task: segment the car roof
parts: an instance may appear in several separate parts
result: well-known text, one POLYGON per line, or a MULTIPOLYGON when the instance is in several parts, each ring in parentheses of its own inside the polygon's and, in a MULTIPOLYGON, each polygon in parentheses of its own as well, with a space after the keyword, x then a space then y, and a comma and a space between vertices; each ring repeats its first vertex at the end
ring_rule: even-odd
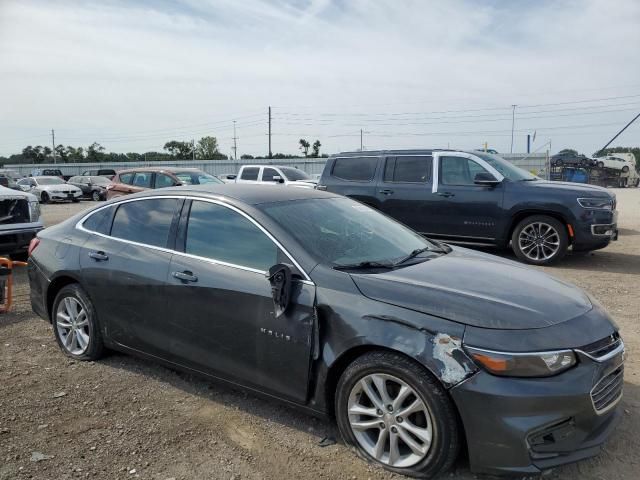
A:
POLYGON ((253 184, 240 184, 230 183, 228 184, 209 184, 190 186, 171 187, 146 191, 135 195, 140 197, 147 196, 189 194, 218 199, 224 198, 252 205, 309 199, 334 198, 339 198, 340 195, 308 188, 253 184))
POLYGON ((37 180, 40 179, 50 179, 63 180, 59 177, 57 176, 53 176, 41 175, 43 176, 38 176, 30 177, 37 180))
POLYGON ((165 172, 169 173, 184 172, 201 172, 202 170, 192 167, 180 167, 153 166, 149 167, 140 167, 121 170, 117 173, 120 175, 124 173, 147 172, 165 172))

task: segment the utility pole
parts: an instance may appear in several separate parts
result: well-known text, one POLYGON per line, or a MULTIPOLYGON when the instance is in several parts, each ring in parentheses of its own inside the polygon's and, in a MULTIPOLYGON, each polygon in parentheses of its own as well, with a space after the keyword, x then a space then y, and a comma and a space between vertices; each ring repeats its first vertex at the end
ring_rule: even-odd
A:
POLYGON ((271 117, 271 106, 269 106, 268 109, 268 155, 270 160, 272 158, 271 137, 271 128, 272 124, 271 117))
POLYGON ((237 139, 238 139, 236 135, 236 122, 234 119, 233 124, 233 128, 234 134, 233 139, 234 143, 233 150, 233 157, 237 162, 237 139))
POLYGON ((54 164, 57 163, 56 160, 55 141, 55 134, 54 129, 51 130, 52 140, 52 151, 54 162, 54 164))
POLYGON ((515 116, 515 110, 517 105, 513 104, 512 107, 512 120, 511 139, 511 144, 510 153, 513 153, 514 132, 515 116))
POLYGON ((364 130, 360 129, 360 151, 363 151, 363 131, 364 130))

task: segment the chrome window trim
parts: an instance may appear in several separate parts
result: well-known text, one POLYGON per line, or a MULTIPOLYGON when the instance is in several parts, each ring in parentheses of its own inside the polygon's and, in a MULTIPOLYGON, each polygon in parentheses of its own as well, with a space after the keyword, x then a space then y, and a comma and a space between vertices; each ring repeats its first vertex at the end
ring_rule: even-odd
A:
POLYGON ((86 214, 76 223, 75 228, 81 231, 91 234, 129 244, 149 248, 155 250, 204 261, 212 264, 225 266, 264 275, 269 272, 249 267, 230 263, 215 259, 195 255, 166 248, 141 243, 92 231, 84 228, 83 224, 89 217, 102 210, 108 208, 131 202, 155 199, 177 199, 203 201, 216 204, 230 209, 241 215, 247 219, 262 231, 291 261, 294 265, 305 277, 301 283, 315 285, 307 273, 294 258, 273 235, 247 213, 230 204, 227 203, 220 199, 216 199, 187 195, 154 195, 140 198, 127 199, 102 206, 86 214))
MULTIPOLYGON (((503 181, 505 177, 487 162, 481 158, 471 153, 455 151, 433 151, 433 164, 432 193, 438 193, 439 177, 439 165, 441 156, 450 156, 467 158, 476 162, 492 174, 499 182, 503 181)), ((475 186, 472 184, 468 185, 461 185, 464 186, 475 186)))

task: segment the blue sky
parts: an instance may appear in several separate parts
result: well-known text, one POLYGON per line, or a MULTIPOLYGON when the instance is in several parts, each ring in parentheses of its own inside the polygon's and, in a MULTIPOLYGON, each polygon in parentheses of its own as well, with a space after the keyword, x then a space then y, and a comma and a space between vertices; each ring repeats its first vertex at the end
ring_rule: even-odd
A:
MULTIPOLYGON (((574 147, 590 155, 640 110, 640 68, 636 48, 640 43, 640 2, 633 0, 536 1, 306 0, 203 0, 122 2, 2 0, 0 4, 0 88, 3 93, 0 114, 0 156, 15 153, 25 145, 50 144, 49 129, 56 129, 56 143, 87 146, 95 140, 115 152, 160 150, 165 141, 218 136, 223 152, 229 154, 236 119, 239 153, 266 154, 267 106, 273 106, 273 151, 296 153, 298 138, 320 139, 326 153, 359 148, 361 128, 366 148, 433 147, 479 148, 485 141, 500 151, 510 150, 511 104, 516 104, 515 151, 524 151, 527 133, 537 132, 534 148, 574 147)), ((640 146, 639 123, 624 133, 615 144, 640 146)))

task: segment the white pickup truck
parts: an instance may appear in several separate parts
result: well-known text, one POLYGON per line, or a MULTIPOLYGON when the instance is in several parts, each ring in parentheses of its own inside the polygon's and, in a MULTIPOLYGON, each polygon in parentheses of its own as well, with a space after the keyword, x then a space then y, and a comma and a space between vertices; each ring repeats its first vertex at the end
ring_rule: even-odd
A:
POLYGON ((305 172, 299 169, 292 167, 269 165, 243 165, 234 180, 238 183, 276 185, 280 184, 298 187, 313 188, 317 185, 317 181, 313 179, 305 172))

